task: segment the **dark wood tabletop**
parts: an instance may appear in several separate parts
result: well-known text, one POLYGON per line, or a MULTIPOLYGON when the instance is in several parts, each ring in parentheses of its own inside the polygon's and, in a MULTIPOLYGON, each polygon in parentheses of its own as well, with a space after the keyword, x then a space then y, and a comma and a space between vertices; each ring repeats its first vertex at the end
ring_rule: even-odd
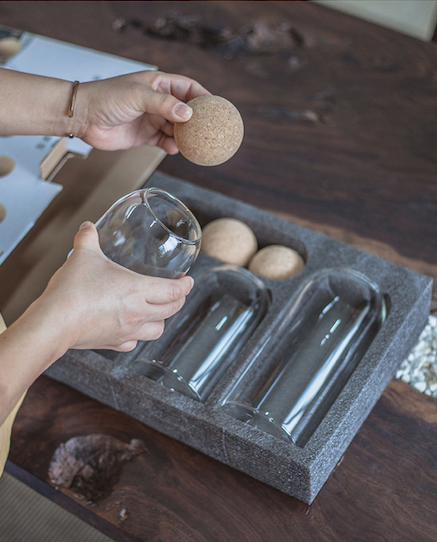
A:
MULTIPOLYGON (((427 43, 308 2, 0 2, 0 24, 6 25, 159 66, 162 71, 186 74, 237 105, 245 122, 245 138, 242 147, 229 163, 209 168, 196 166, 179 155, 165 158, 158 170, 238 199, 432 277, 437 275, 436 244, 436 44, 427 43)), ((44 375, 30 388, 15 425, 7 470, 116 540, 221 542, 326 541, 435 541, 437 524, 437 401, 393 379, 311 506, 305 504, 220 463, 44 375), (136 437, 145 443, 147 452, 126 463, 109 496, 95 504, 81 499, 73 490, 55 490, 47 472, 55 449, 71 437, 101 432, 127 442, 136 437)), ((431 311, 437 310, 437 295, 433 296, 431 311)))

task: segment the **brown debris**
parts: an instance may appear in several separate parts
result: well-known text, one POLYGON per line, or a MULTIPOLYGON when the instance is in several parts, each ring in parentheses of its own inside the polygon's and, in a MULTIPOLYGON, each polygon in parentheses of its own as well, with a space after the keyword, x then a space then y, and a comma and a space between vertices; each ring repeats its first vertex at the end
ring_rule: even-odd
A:
POLYGON ((261 20, 252 24, 248 24, 236 29, 221 25, 213 25, 203 20, 200 14, 184 15, 177 12, 171 12, 157 18, 149 24, 143 22, 136 19, 117 19, 113 24, 113 29, 118 32, 124 32, 131 29, 135 29, 147 35, 174 41, 188 42, 203 48, 214 48, 223 53, 227 59, 237 55, 272 55, 284 51, 289 51, 304 46, 304 37, 288 22, 273 22, 261 20))
POLYGON ((146 449, 144 444, 141 440, 133 439, 127 444, 111 436, 102 434, 91 434, 91 435, 75 437, 60 445, 54 453, 49 469, 49 476, 51 481, 55 486, 68 488, 79 493, 89 501, 96 502, 108 496, 119 479, 124 462, 129 461, 138 455, 144 453, 146 449))

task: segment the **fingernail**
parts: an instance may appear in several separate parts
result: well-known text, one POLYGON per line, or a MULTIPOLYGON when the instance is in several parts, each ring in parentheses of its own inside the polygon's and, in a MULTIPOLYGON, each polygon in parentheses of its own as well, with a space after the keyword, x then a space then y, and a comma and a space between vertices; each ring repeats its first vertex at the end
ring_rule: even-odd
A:
POLYGON ((87 228, 91 226, 91 223, 88 221, 85 222, 80 225, 79 230, 81 230, 87 228))
POLYGON ((187 105, 183 103, 179 103, 174 109, 174 114, 181 119, 182 119, 186 121, 192 116, 192 108, 187 105))
POLYGON ((194 284, 194 280, 191 276, 187 277, 190 279, 190 291, 193 288, 194 284))

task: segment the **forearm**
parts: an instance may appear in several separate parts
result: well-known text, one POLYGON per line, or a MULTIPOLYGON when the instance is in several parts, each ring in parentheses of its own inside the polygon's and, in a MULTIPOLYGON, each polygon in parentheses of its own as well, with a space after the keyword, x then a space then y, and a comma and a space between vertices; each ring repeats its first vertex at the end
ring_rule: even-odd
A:
POLYGON ((69 118, 68 114, 73 84, 69 81, 28 74, 0 68, 0 135, 6 136, 11 135, 38 135, 63 136, 76 132, 76 122, 74 118, 69 118))
POLYGON ((75 236, 73 253, 51 279, 45 291, 14 324, 0 335, 0 424, 34 380, 69 349, 110 349, 122 352, 133 350, 139 340, 144 341, 155 340, 162 334, 165 320, 175 314, 182 306, 193 285, 193 280, 188 276, 178 279, 167 279, 138 274, 111 261, 102 253, 96 228, 92 223, 85 223, 75 236))
POLYGON ((9 328, 0 335, 0 426, 33 381, 65 352, 67 348, 60 331, 60 327, 53 312, 35 304, 28 309, 28 311, 9 328))

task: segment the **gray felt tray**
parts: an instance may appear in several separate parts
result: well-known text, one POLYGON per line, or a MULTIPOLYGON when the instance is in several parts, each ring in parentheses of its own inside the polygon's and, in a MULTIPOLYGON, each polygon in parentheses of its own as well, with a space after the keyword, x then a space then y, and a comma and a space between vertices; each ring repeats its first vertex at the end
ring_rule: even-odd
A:
MULTIPOLYGON (((293 278, 282 281, 264 280, 271 293, 270 309, 258 328, 231 364, 204 403, 192 399, 132 371, 132 361, 140 357, 144 343, 129 353, 85 351, 70 351, 47 371, 48 375, 67 384, 100 401, 126 413, 154 428, 307 503, 312 502, 394 374, 398 366, 413 347, 426 323, 429 312, 432 282, 429 278, 254 208, 241 202, 156 172, 146 185, 161 187, 180 199, 194 212, 202 226, 221 216, 238 218, 250 226, 257 236, 260 248, 272 244, 286 245, 296 249, 306 258, 305 269, 293 278), (299 446, 276 437, 220 411, 217 407, 245 370, 268 337, 278 329, 284 314, 302 287, 317 273, 326 268, 348 268, 361 272, 378 285, 388 301, 388 316, 375 338, 324 417, 304 446, 299 446)), ((203 272, 222 263, 201 253, 191 273, 196 278, 203 272)))

